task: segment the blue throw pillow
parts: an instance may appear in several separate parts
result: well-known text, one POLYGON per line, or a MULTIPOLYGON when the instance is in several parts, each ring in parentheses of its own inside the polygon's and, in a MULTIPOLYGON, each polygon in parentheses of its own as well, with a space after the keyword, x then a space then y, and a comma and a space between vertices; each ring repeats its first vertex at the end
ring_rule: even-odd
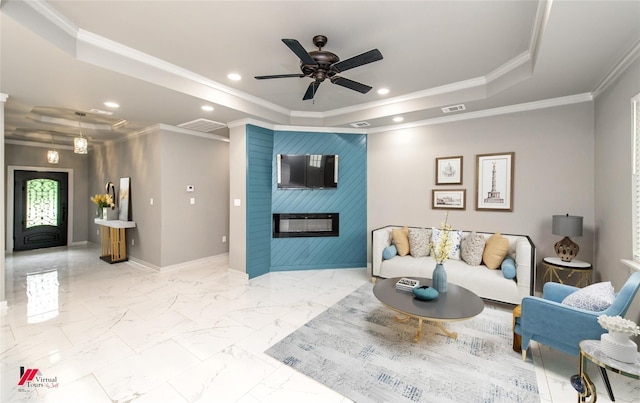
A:
POLYGON ((517 271, 516 270, 516 266, 515 262, 512 258, 508 257, 503 260, 503 261, 501 265, 501 269, 504 277, 508 279, 514 279, 516 276, 517 271))
POLYGON ((387 260, 392 258, 397 255, 397 249, 395 245, 391 245, 383 250, 383 259, 387 260))

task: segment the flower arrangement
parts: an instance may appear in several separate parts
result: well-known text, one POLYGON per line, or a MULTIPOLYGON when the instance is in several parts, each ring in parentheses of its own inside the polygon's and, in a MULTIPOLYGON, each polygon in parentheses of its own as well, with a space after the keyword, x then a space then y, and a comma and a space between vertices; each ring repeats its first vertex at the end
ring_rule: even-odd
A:
POLYGON ((437 264, 441 264, 449 258, 452 248, 452 243, 449 234, 452 229, 448 222, 448 216, 449 212, 447 211, 445 214, 445 218, 443 222, 441 222, 440 229, 440 237, 436 246, 432 240, 429 242, 432 253, 437 264))
POLYGON ((621 316, 614 316, 600 315, 598 318, 598 322, 602 327, 610 332, 615 332, 622 333, 635 336, 640 334, 640 326, 636 325, 636 323, 630 320, 622 318, 621 316))
POLYGON ((92 202, 96 204, 97 206, 101 208, 106 207, 114 207, 115 205, 112 195, 108 194, 97 194, 90 198, 92 202))

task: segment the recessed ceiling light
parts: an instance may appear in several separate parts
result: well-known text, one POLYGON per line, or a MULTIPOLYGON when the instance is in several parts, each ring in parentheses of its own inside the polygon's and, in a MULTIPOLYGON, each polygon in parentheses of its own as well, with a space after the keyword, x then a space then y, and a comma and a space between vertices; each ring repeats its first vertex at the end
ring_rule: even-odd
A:
POLYGON ((229 73, 227 76, 230 80, 237 81, 241 80, 241 75, 237 73, 229 73))
POLYGON ((214 110, 214 107, 209 105, 205 105, 201 106, 201 108, 204 112, 205 111, 209 112, 214 110))
POLYGON ((405 119, 404 118, 400 116, 397 116, 393 118, 393 121, 397 123, 401 122, 405 119))
POLYGON ((389 93, 389 89, 387 88, 381 88, 376 92, 380 95, 385 95, 389 93))
POLYGON ((120 105, 118 103, 110 101, 106 101, 108 102, 104 102, 104 105, 110 108, 119 108, 120 105))

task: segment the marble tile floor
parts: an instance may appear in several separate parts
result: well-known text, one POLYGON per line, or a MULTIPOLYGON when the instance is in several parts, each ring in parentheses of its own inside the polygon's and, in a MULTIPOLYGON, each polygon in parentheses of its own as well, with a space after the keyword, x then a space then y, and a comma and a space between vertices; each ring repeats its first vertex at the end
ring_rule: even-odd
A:
MULTIPOLYGON (((39 401, 56 402, 264 402, 350 402, 346 398, 264 354, 266 349, 369 280, 364 269, 319 270, 271 273, 248 281, 229 270, 227 255, 214 257, 160 273, 131 262, 110 265, 98 259, 99 247, 90 245, 17 253, 6 257, 6 300, 9 308, 1 314, 0 353, 1 402, 39 401), (40 370, 42 386, 20 385, 20 368, 40 370)), ((575 402, 577 397, 567 378, 577 371, 577 359, 534 344, 529 359, 535 367, 542 402, 575 402)), ((611 373, 617 402, 640 402, 640 383, 611 373)), ((600 393, 598 402, 610 401, 595 367, 589 367, 600 393)))

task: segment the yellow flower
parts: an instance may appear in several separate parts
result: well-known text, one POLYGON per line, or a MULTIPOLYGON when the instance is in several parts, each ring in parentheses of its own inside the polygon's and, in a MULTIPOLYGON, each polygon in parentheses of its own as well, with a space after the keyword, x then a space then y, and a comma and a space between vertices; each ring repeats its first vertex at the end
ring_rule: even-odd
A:
MULTIPOLYGON (((452 248, 451 238, 450 240, 449 234, 452 229, 448 222, 448 211, 445 214, 445 220, 441 223, 440 230, 440 235, 438 244, 436 245, 430 240, 430 246, 435 260, 437 264, 441 264, 449 258, 452 248)), ((433 233, 432 238, 433 240, 433 233)))
POLYGON ((97 194, 90 198, 92 202, 93 202, 99 207, 114 207, 115 205, 112 195, 108 194, 97 194))

